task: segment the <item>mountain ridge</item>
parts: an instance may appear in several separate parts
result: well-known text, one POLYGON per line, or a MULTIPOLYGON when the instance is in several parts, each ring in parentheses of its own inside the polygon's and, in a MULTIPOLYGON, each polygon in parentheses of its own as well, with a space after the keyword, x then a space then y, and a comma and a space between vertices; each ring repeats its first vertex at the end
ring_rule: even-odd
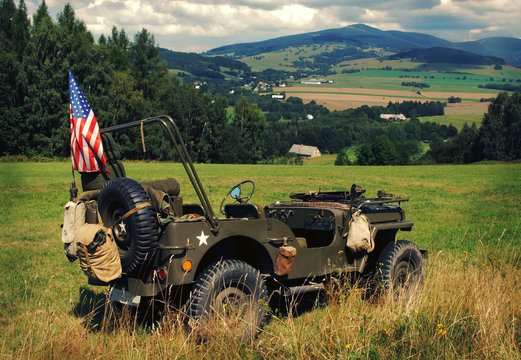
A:
POLYGON ((408 58, 427 63, 453 63, 475 65, 505 65, 505 60, 499 57, 481 55, 475 53, 453 48, 443 47, 433 47, 425 49, 414 49, 390 56, 389 59, 399 59, 408 58))
POLYGON ((203 55, 220 55, 233 54, 237 56, 252 56, 284 49, 290 47, 331 43, 342 43, 352 47, 358 47, 363 49, 380 48, 390 52, 401 53, 415 49, 426 49, 436 47, 443 47, 465 51, 484 56, 503 58, 506 63, 521 68, 521 39, 510 37, 491 37, 473 41, 459 42, 453 42, 427 34, 394 30, 382 30, 363 24, 355 24, 344 27, 328 29, 305 33, 283 36, 256 42, 237 43, 223 46, 209 50, 203 55))

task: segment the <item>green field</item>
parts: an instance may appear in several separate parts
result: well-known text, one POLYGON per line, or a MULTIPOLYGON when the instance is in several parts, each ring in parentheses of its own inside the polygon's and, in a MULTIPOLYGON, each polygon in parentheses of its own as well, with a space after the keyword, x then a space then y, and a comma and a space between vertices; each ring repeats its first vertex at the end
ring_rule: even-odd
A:
MULTIPOLYGON (((478 86, 491 83, 500 84, 518 84, 521 79, 521 69, 505 66, 499 70, 491 66, 458 66, 454 64, 425 64, 404 60, 382 60, 374 58, 347 61, 335 67, 336 74, 324 76, 328 81, 332 79, 333 83, 318 85, 301 84, 300 81, 287 81, 287 87, 275 89, 284 92, 289 96, 301 97, 304 102, 315 101, 331 110, 342 110, 366 105, 386 106, 389 102, 414 101, 437 101, 446 102, 450 96, 461 98, 462 102, 458 104, 450 104, 443 116, 422 118, 421 121, 432 121, 447 125, 452 124, 460 130, 464 124, 480 124, 489 102, 480 102, 483 98, 488 99, 495 98, 500 91, 491 89, 482 88, 478 86), (402 86, 402 82, 413 82, 429 84, 429 88, 419 88, 411 86, 402 86), (342 70, 361 70, 358 72, 341 74, 342 70)), ((261 64, 263 60, 259 59, 257 65, 261 64)))
MULTIPOLYGON (((236 343, 222 336, 203 344, 198 343, 182 327, 175 313, 168 313, 164 320, 152 328, 144 327, 127 318, 125 322, 103 317, 105 288, 89 287, 77 263, 70 264, 64 256, 60 239, 63 207, 68 199, 68 189, 71 176, 70 163, 0 163, 0 334, 0 352, 2 358, 45 359, 81 358, 138 359, 173 358, 210 359, 340 358, 351 359, 426 358, 437 359, 484 358, 512 359, 521 357, 521 262, 521 201, 521 164, 482 164, 463 166, 369 167, 334 167, 328 162, 335 157, 331 156, 300 166, 264 165, 196 165, 214 209, 233 184, 251 178, 256 184, 255 202, 261 204, 287 199, 290 193, 299 191, 348 189, 353 182, 362 185, 372 196, 380 189, 412 199, 403 205, 408 218, 416 223, 412 232, 399 234, 399 238, 406 238, 429 250, 423 296, 413 303, 398 307, 390 298, 374 302, 361 300, 358 289, 345 288, 332 292, 330 303, 300 316, 274 316, 256 342, 252 344, 236 343)), ((129 176, 141 181, 173 176, 179 180, 184 202, 194 202, 196 198, 180 164, 132 162, 125 164, 129 176)))
POLYGON ((295 47, 290 47, 283 50, 259 54, 254 56, 243 57, 240 60, 252 68, 253 71, 261 71, 269 68, 273 69, 289 71, 295 71, 298 69, 293 66, 293 61, 298 61, 300 57, 305 58, 309 58, 310 56, 317 55, 325 51, 331 51, 336 48, 340 48, 344 46, 340 44, 324 44, 320 45, 295 47))
MULTIPOLYGON (((455 111, 447 110, 444 116, 422 118, 421 121, 432 121, 447 125, 452 124, 460 130, 465 123, 479 125, 486 110, 480 102, 480 98, 493 98, 501 91, 491 89, 479 88, 479 86, 491 83, 500 84, 518 84, 521 79, 521 69, 506 65, 497 70, 491 65, 426 64, 407 60, 386 60, 375 58, 364 58, 344 61, 331 69, 337 74, 325 76, 313 76, 327 78, 335 83, 320 85, 306 85, 286 78, 288 87, 276 89, 285 92, 289 96, 301 97, 305 103, 313 100, 331 110, 341 110, 358 107, 364 104, 385 106, 390 101, 400 102, 408 100, 419 101, 429 100, 446 102, 450 96, 461 97, 463 106, 455 111), (429 84, 429 88, 421 88, 402 86, 402 82, 416 82, 429 84), (361 70, 354 73, 342 73, 343 70, 354 70, 361 70)), ((318 46, 293 47, 275 52, 266 53, 240 59, 257 71, 269 68, 290 71, 298 70, 292 66, 292 62, 300 59, 314 61, 309 57, 340 46, 333 44, 318 46)))
POLYGON ((474 123, 479 127, 483 118, 483 114, 461 114, 459 115, 450 115, 432 116, 420 117, 420 121, 424 122, 428 121, 437 123, 441 125, 448 125, 452 124, 454 126, 460 131, 465 123, 470 126, 474 123))
MULTIPOLYGON (((513 68, 505 70, 506 76, 491 67, 487 67, 483 66, 483 70, 486 74, 467 73, 467 71, 472 71, 472 69, 460 68, 458 73, 446 73, 441 69, 429 71, 415 70, 410 71, 396 70, 362 70, 358 72, 350 74, 339 74, 327 76, 327 79, 334 80, 334 84, 322 85, 325 87, 334 89, 345 87, 371 89, 398 90, 404 90, 446 92, 494 93, 498 91, 477 87, 484 84, 493 83, 501 84, 510 82, 510 78, 514 82, 521 78, 521 70, 513 68), (414 82, 412 81, 429 84, 431 87, 422 89, 411 87, 401 86, 402 82, 414 82), (503 82, 503 78, 508 78, 508 81, 503 82)), ((380 65, 382 67, 386 66, 387 61, 383 61, 380 65)))

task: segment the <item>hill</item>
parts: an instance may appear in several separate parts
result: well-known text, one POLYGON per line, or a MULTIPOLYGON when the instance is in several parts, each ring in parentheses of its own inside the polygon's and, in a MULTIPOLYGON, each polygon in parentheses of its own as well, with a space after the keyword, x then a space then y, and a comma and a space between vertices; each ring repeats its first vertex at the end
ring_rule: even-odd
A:
POLYGON ((521 39, 508 37, 491 37, 475 41, 461 42, 456 44, 457 48, 464 50, 473 52, 482 55, 491 55, 503 58, 509 64, 517 67, 521 67, 521 39))
POLYGON ((188 72, 195 76, 207 78, 223 79, 227 76, 242 76, 246 73, 250 73, 250 68, 242 62, 221 56, 204 56, 194 53, 177 52, 167 49, 161 48, 159 49, 161 60, 166 61, 168 68, 171 69, 188 72))
POLYGON ((235 44, 225 46, 210 50, 205 54, 212 55, 217 55, 234 53, 239 56, 250 56, 262 53, 281 50, 291 46, 296 47, 310 45, 318 45, 328 43, 342 43, 348 46, 355 46, 361 48, 382 48, 389 51, 398 52, 421 46, 421 44, 433 44, 430 46, 447 46, 449 42, 429 35, 414 33, 408 33, 384 31, 362 24, 357 24, 344 27, 281 37, 258 42, 235 44))
POLYGON ((286 36, 256 42, 233 44, 216 48, 208 51, 205 55, 233 55, 239 57, 252 56, 279 51, 290 47, 317 46, 328 44, 340 44, 346 49, 354 49, 367 54, 372 50, 377 52, 398 53, 409 51, 413 49, 426 49, 436 47, 450 48, 474 53, 484 56, 489 56, 502 58, 510 65, 521 67, 521 39, 505 37, 492 37, 476 41, 464 42, 452 42, 430 35, 415 32, 385 31, 362 24, 357 24, 344 27, 286 36))
POLYGON ((414 49, 390 56, 390 59, 400 59, 409 58, 413 60, 428 63, 453 63, 471 65, 491 65, 495 64, 504 65, 506 61, 498 57, 489 56, 485 56, 462 50, 443 47, 431 47, 433 48, 421 49, 414 49))

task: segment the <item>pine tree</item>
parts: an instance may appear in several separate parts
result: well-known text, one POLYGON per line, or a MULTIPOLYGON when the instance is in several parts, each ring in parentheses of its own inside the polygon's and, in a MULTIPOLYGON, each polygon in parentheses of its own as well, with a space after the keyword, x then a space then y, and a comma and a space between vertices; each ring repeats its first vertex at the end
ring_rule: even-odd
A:
POLYGON ((239 138, 235 140, 239 143, 239 158, 241 163, 256 163, 262 159, 264 148, 264 134, 267 124, 264 115, 256 104, 249 104, 247 100, 244 98, 239 101, 235 108, 235 113, 234 124, 239 130, 239 138))
POLYGON ((334 165, 341 166, 351 165, 351 162, 347 153, 346 149, 342 149, 337 155, 337 157, 335 160, 334 165))
POLYGON ((481 152, 477 156, 482 159, 497 160, 511 160, 521 158, 521 93, 514 93, 509 98, 508 94, 503 92, 499 94, 489 107, 489 111, 484 116, 479 132, 479 137, 477 149, 481 152))

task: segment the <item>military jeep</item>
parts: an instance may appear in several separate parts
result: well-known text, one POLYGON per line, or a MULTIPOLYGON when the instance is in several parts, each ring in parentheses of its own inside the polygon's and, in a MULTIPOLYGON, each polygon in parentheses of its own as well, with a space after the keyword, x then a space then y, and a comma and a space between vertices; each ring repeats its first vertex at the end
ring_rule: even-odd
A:
MULTIPOLYGON (((286 295, 320 288, 331 275, 351 273, 376 278, 379 286, 389 290, 415 289, 421 285, 423 277, 423 261, 427 254, 410 241, 396 239, 397 231, 411 231, 414 222, 407 221, 401 204, 409 199, 393 196, 381 191, 373 198, 365 198, 363 189, 354 185, 347 191, 307 192, 292 194, 289 199, 262 206, 250 201, 256 186, 250 179, 237 184, 223 198, 220 208, 223 217, 217 218, 175 123, 169 116, 160 116, 100 130, 108 162, 106 173, 82 174, 83 191, 78 200, 89 200, 91 211, 87 211, 87 222, 97 222, 96 211, 107 226, 114 224, 114 237, 119 250, 123 275, 109 284, 111 300, 136 307, 143 301, 166 294, 178 296, 180 308, 185 311, 191 327, 206 327, 209 317, 237 317, 241 337, 254 337, 267 319, 269 296, 274 293, 286 295), (164 126, 199 200, 199 204, 184 204, 176 180, 171 180, 141 184, 127 177, 119 158, 120 154, 109 133, 123 129, 151 124, 159 123, 164 126), (346 245, 354 213, 366 215, 372 243, 370 248, 353 250, 346 245), (158 190, 163 194, 154 206, 142 206, 153 201, 151 193, 158 190), (137 208, 136 212, 122 220, 123 215, 137 208)), ((93 281, 99 286, 108 284, 93 281)))

